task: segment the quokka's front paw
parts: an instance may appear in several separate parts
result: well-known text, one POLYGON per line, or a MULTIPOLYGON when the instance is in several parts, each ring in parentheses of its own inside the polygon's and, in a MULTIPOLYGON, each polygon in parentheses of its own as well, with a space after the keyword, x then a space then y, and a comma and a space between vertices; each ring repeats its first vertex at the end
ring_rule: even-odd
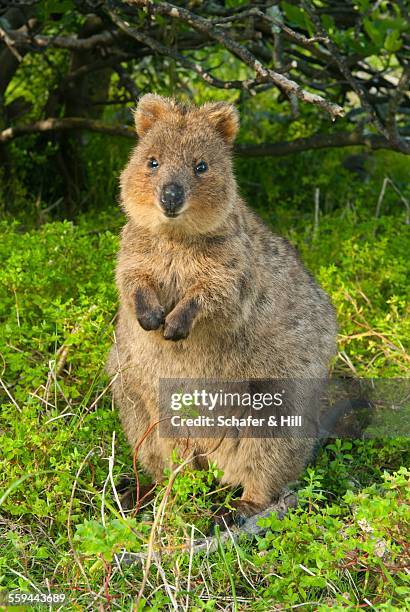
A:
POLYGON ((146 331, 157 330, 164 323, 165 311, 159 303, 158 299, 155 293, 152 289, 145 289, 139 288, 135 294, 135 304, 137 319, 142 328, 146 331))
POLYGON ((157 306, 157 307, 137 313, 137 319, 142 328, 146 331, 155 330, 159 329, 164 321, 164 310, 161 306, 157 306))
POLYGON ((193 322, 198 312, 198 306, 195 299, 190 299, 192 300, 180 302, 168 315, 165 320, 164 331, 164 339, 175 341, 181 340, 187 338, 192 328, 193 322))
POLYGON ((190 332, 191 326, 191 322, 186 321, 186 318, 180 317, 167 317, 165 321, 163 338, 167 340, 177 341, 187 338, 190 332))

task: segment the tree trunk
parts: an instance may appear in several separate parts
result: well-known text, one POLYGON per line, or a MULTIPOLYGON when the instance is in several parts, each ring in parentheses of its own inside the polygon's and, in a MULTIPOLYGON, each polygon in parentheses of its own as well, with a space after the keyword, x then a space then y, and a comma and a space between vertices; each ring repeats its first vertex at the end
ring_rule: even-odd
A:
MULTIPOLYGON (((76 79, 73 75, 78 71, 91 66, 102 59, 102 53, 97 47, 91 50, 80 50, 72 52, 69 70, 66 81, 61 84, 62 97, 61 97, 64 108, 64 117, 80 117, 97 119, 101 117, 104 108, 104 104, 95 104, 108 99, 110 82, 113 69, 108 67, 83 72, 76 79)), ((85 192, 86 184, 85 166, 83 156, 84 133, 75 131, 69 134, 64 132, 58 136, 59 152, 57 158, 58 164, 64 180, 64 201, 65 215, 71 217, 81 208, 81 194, 85 192)), ((79 38, 87 38, 104 30, 104 24, 98 16, 89 14, 79 34, 79 38)))
MULTIPOLYGON (((10 120, 16 117, 19 112, 18 105, 14 104, 12 108, 6 106, 5 99, 5 94, 8 86, 19 66, 20 62, 17 56, 24 57, 25 50, 15 50, 15 54, 5 43, 0 43, 0 130, 8 127, 10 120)), ((27 24, 34 10, 27 7, 18 8, 14 7, 5 10, 1 15, 1 19, 7 23, 10 29, 17 30, 25 33, 29 30, 27 24)), ((6 145, 0 143, 0 166, 7 169, 10 164, 10 160, 6 145)), ((20 112, 25 107, 20 104, 20 112)))

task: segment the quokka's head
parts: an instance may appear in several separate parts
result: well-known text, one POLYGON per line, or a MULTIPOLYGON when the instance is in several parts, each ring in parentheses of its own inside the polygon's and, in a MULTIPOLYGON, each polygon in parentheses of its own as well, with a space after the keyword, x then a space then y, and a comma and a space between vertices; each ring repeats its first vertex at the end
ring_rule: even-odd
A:
POLYGON ((235 204, 236 186, 232 168, 232 145, 239 126, 239 116, 234 106, 226 103, 208 103, 200 107, 182 105, 171 99, 148 93, 141 98, 135 112, 135 121, 138 143, 121 177, 121 196, 123 205, 127 213, 140 226, 155 230, 175 230, 191 234, 212 232, 223 222, 235 204))

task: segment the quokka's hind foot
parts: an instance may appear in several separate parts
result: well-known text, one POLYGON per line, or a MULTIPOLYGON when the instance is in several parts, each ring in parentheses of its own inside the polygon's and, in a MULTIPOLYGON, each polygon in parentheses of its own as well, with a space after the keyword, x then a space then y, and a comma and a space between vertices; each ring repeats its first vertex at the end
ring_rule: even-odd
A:
POLYGON ((233 508, 220 507, 216 507, 213 516, 214 530, 217 525, 221 530, 231 526, 242 527, 246 521, 252 517, 265 511, 269 514, 270 512, 275 512, 280 520, 284 517, 288 510, 297 506, 297 494, 287 489, 277 496, 268 504, 261 505, 244 499, 236 500, 229 505, 233 508))
POLYGON ((248 518, 261 511, 261 507, 251 502, 244 500, 236 500, 230 503, 230 509, 224 506, 215 507, 212 517, 214 525, 214 529, 217 525, 220 529, 224 529, 227 527, 234 526, 241 527, 248 518))
POLYGON ((117 491, 120 497, 120 502, 123 510, 128 511, 135 510, 139 504, 149 502, 153 497, 156 484, 157 483, 153 482, 139 486, 138 495, 137 494, 137 484, 135 480, 127 477, 122 479, 117 487, 117 491))

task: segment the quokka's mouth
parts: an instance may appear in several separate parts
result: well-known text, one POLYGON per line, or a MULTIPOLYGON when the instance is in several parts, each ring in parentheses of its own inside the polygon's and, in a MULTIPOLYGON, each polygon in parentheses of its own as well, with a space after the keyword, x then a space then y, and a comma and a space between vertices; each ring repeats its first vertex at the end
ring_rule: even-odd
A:
POLYGON ((180 214, 179 212, 164 212, 164 216, 168 218, 176 218, 181 215, 180 214))

